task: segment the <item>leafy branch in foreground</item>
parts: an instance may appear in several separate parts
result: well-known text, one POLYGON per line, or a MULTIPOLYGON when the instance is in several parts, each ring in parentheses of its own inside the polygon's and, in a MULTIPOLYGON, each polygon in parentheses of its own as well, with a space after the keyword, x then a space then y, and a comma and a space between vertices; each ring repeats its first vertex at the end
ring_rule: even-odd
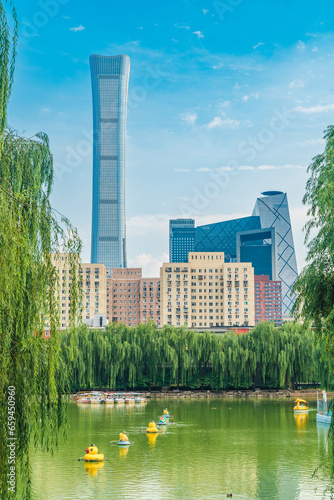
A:
POLYGON ((76 232, 65 218, 57 219, 49 201, 53 179, 53 160, 47 135, 41 133, 30 139, 24 138, 6 127, 7 106, 12 84, 16 50, 17 28, 16 13, 13 9, 14 30, 11 36, 3 3, 0 0, 0 364, 0 478, 1 498, 14 497, 7 483, 10 464, 8 443, 15 443, 16 484, 18 479, 17 471, 21 472, 20 477, 22 485, 21 498, 30 498, 31 493, 30 472, 30 441, 49 450, 56 443, 60 428, 64 421, 64 407, 63 396, 69 386, 60 362, 61 349, 59 335, 59 308, 56 300, 57 278, 49 253, 63 251, 70 253, 70 263, 73 280, 71 292, 72 320, 74 325, 79 296, 79 277, 78 268, 81 243, 76 232), (45 317, 50 321, 50 341, 43 337, 45 317), (9 404, 8 387, 14 387, 15 406, 9 404))

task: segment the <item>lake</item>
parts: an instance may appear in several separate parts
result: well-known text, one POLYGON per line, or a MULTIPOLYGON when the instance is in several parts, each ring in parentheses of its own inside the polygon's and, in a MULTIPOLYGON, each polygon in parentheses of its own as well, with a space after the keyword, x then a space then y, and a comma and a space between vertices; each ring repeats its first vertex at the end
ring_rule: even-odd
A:
POLYGON ((156 500, 214 499, 227 498, 227 494, 233 493, 233 499, 261 499, 308 500, 321 499, 326 485, 326 474, 321 470, 321 478, 312 478, 313 471, 321 464, 328 464, 328 426, 316 424, 316 401, 310 401, 310 415, 293 416, 293 400, 231 398, 227 399, 175 399, 153 400, 144 405, 78 405, 69 402, 69 424, 67 442, 61 442, 58 449, 53 455, 40 452, 32 452, 33 488, 35 500, 135 499, 156 500), (174 421, 156 436, 148 436, 143 432, 152 418, 157 422, 165 406, 174 416, 174 421), (101 464, 87 464, 77 459, 85 454, 85 450, 93 442, 109 460, 101 464), (124 450, 109 443, 117 439, 120 431, 126 431, 129 437, 135 444, 124 450))

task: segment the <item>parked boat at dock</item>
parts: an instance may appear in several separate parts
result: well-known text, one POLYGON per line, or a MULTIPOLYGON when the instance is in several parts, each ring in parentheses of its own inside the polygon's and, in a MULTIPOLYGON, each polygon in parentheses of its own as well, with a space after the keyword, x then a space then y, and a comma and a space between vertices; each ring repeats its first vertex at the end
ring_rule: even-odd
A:
POLYGON ((317 422, 321 422, 327 424, 331 424, 332 416, 332 411, 330 411, 331 406, 332 402, 332 399, 328 399, 326 391, 322 391, 323 397, 324 398, 320 399, 317 391, 317 414, 316 418, 317 422))

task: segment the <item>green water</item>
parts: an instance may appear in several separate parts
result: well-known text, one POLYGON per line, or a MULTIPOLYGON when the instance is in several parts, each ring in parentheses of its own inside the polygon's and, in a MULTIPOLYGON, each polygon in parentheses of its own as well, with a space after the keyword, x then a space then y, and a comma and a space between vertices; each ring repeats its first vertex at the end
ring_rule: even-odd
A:
POLYGON ((234 499, 297 499, 306 500, 321 499, 326 485, 323 478, 311 478, 314 470, 328 459, 328 426, 316 424, 316 403, 310 403, 314 410, 306 417, 294 417, 292 408, 294 401, 278 400, 211 399, 207 400, 156 400, 137 406, 80 405, 70 404, 68 438, 53 455, 39 452, 32 455, 34 500, 93 499, 155 499, 220 499, 232 492, 234 499), (166 405, 174 417, 174 423, 170 425, 154 439, 143 432, 151 418, 157 420, 166 405), (89 469, 77 459, 92 442, 109 458, 100 468, 91 464, 89 469), (109 444, 110 440, 116 440, 120 431, 125 431, 135 444, 125 451, 109 444))

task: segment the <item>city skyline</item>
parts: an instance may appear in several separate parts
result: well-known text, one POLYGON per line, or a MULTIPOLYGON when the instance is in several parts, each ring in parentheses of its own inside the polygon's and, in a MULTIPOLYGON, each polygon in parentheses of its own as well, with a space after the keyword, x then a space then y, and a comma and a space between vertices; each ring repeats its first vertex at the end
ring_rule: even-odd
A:
POLYGON ((302 227, 306 220, 306 209, 301 203, 307 178, 306 168, 313 156, 323 150, 322 132, 331 121, 331 112, 334 108, 331 85, 333 22, 326 14, 330 3, 326 1, 314 11, 311 3, 298 0, 289 9, 289 17, 278 2, 267 5, 255 0, 251 6, 243 1, 224 16, 211 4, 171 2, 168 7, 148 2, 146 9, 129 20, 124 5, 87 6, 79 11, 76 2, 60 5, 55 15, 44 15, 46 23, 35 22, 43 17, 38 2, 17 2, 21 35, 15 83, 9 108, 8 123, 30 136, 41 130, 48 132, 55 161, 55 183, 51 203, 76 225, 83 240, 83 262, 90 259, 91 196, 92 162, 93 158, 89 71, 89 56, 93 53, 108 55, 127 53, 132 61, 127 130, 127 188, 128 266, 143 266, 145 275, 156 276, 161 263, 168 260, 168 220, 180 217, 194 217, 199 225, 247 216, 250 199, 256 199, 263 191, 275 188, 288 193, 299 271, 305 262, 302 227), (31 116, 28 131, 25 118, 31 116))

